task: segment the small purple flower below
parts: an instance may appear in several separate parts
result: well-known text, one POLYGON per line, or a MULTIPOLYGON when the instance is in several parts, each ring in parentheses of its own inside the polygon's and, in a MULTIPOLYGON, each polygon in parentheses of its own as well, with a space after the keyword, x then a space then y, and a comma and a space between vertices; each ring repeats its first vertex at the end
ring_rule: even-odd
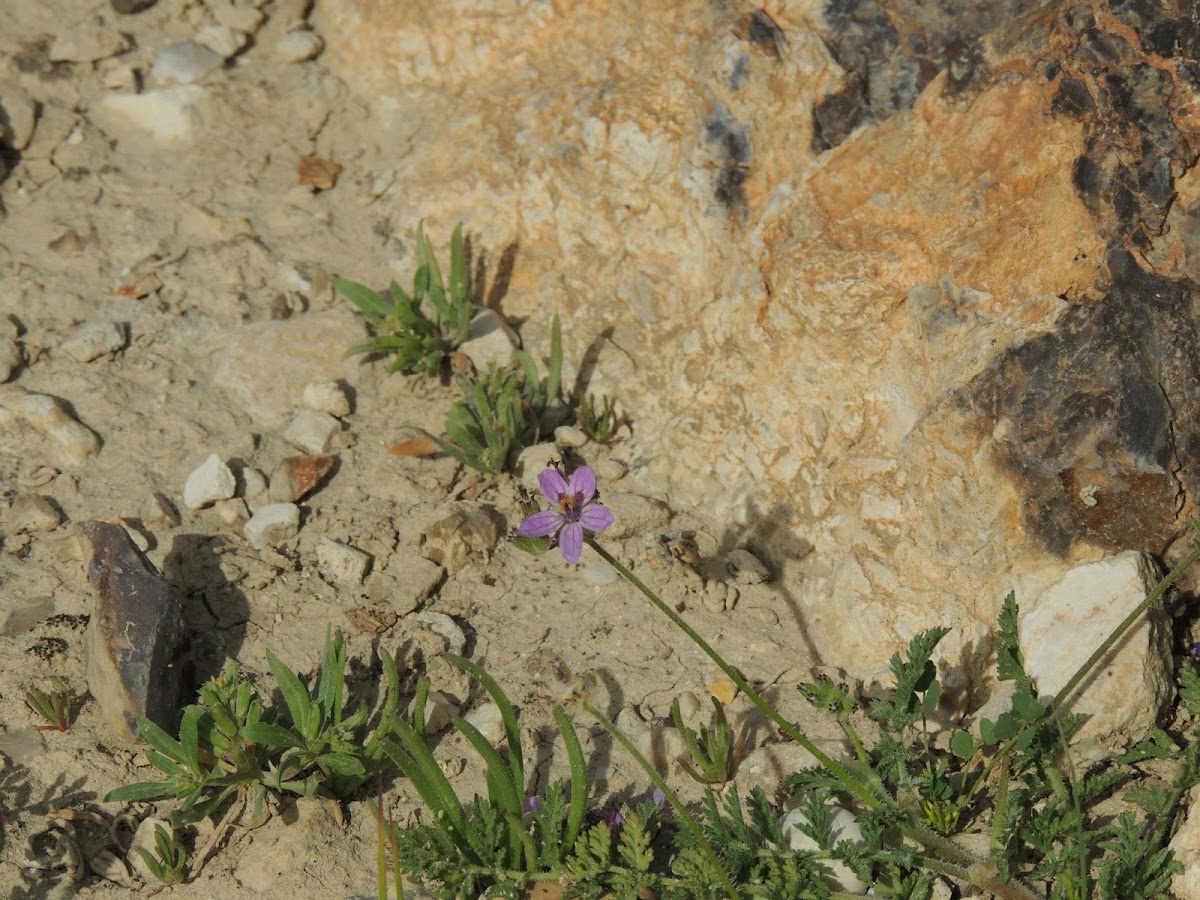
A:
POLYGON ((596 494, 596 479, 592 470, 585 466, 577 469, 571 474, 569 482, 556 468, 548 468, 538 475, 540 488, 553 508, 534 513, 526 518, 518 528, 517 535, 521 537, 543 537, 556 535, 561 554, 567 563, 574 564, 581 557, 585 531, 598 534, 614 524, 614 516, 610 510, 593 498, 596 494))

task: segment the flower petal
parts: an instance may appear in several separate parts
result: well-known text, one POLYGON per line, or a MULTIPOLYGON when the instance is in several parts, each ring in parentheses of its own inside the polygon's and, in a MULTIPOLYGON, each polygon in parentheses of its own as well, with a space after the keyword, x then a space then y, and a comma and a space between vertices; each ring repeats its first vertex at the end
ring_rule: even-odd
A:
POLYGON ((559 547, 565 561, 570 564, 577 563, 582 554, 583 538, 583 527, 577 522, 565 524, 559 536, 559 547))
POLYGON ((570 495, 579 495, 584 504, 594 496, 596 489, 596 479, 593 471, 590 467, 582 466, 573 472, 570 479, 569 491, 570 495))
POLYGON ((542 492, 551 503, 558 505, 560 496, 569 492, 566 480, 558 470, 549 467, 539 474, 538 479, 542 492))
POLYGON ((579 516, 579 521, 585 529, 593 533, 602 532, 613 524, 615 520, 613 513, 604 505, 593 502, 584 507, 579 516))
POLYGON ((524 519, 517 529, 518 537, 542 537, 552 534, 562 526, 565 520, 563 514, 555 510, 544 510, 533 514, 524 519))

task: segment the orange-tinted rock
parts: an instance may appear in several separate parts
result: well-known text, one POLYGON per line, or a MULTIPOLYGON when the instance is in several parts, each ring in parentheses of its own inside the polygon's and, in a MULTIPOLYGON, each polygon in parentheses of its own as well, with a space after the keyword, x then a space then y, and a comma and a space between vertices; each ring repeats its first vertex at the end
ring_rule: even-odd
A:
POLYGON ((313 493, 322 483, 332 468, 336 460, 336 456, 314 455, 300 455, 285 458, 281 461, 278 469, 271 479, 271 497, 278 502, 295 503, 313 493), (281 477, 283 482, 277 490, 276 485, 281 477))

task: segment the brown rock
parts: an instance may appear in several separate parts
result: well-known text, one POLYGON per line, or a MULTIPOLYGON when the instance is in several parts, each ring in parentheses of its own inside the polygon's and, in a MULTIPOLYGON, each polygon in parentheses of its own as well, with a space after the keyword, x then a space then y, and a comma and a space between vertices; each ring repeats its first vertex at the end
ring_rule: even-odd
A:
POLYGON ((136 719, 143 715, 170 732, 176 727, 182 700, 182 676, 179 655, 181 625, 179 601, 148 559, 139 551, 124 528, 112 523, 93 521, 80 523, 78 529, 90 557, 86 575, 97 593, 86 637, 87 677, 89 689, 117 734, 131 740, 137 737, 136 719))
POLYGON ((306 454, 284 458, 271 478, 270 485, 270 496, 273 502, 296 503, 316 490, 329 472, 336 460, 336 456, 316 455, 306 454))
POLYGON ((490 553, 498 543, 501 532, 500 518, 494 509, 486 505, 468 502, 457 502, 452 505, 449 512, 429 526, 425 534, 424 556, 451 572, 461 569, 471 558, 490 553))

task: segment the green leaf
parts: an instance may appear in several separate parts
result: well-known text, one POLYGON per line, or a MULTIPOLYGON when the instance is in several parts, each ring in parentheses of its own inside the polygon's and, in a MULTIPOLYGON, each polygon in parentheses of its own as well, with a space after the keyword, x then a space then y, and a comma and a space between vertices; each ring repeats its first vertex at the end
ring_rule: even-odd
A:
POLYGON ((497 681, 479 666, 459 656, 452 654, 446 654, 445 659, 474 677, 480 682, 496 704, 500 712, 508 749, 512 781, 518 792, 523 792, 525 784, 523 752, 520 737, 520 733, 514 708, 497 681))
POLYGON ((360 759, 351 753, 341 752, 332 752, 319 755, 315 761, 319 766, 325 767, 338 774, 347 777, 365 775, 367 770, 360 759))
POLYGON ((111 791, 103 797, 104 802, 131 802, 163 799, 175 796, 176 792, 174 782, 140 782, 119 787, 111 791))
POLYGON ((290 730, 272 723, 260 722, 243 726, 241 733, 246 740, 263 746, 273 751, 283 748, 290 748, 303 749, 306 745, 304 740, 290 730))
POLYGON ((334 277, 333 282, 335 289, 358 307, 362 313, 368 316, 385 317, 392 313, 392 305, 376 292, 359 283, 347 280, 339 277, 334 277))
POLYGON ((307 741, 316 736, 307 730, 312 718, 311 713, 313 705, 307 689, 297 674, 281 662, 272 651, 267 650, 268 663, 279 685, 295 727, 302 733, 307 741))
POLYGON ((965 760, 969 759, 974 755, 975 749, 973 738, 967 731, 959 729, 955 731, 950 744, 951 752, 959 758, 965 760))
POLYGON ((460 221, 452 232, 450 243, 451 253, 451 269, 449 289, 452 300, 466 310, 469 290, 469 274, 466 262, 462 223, 460 221))
POLYGON ((563 357, 561 331, 561 322, 559 316, 556 312, 552 319, 551 340, 551 350, 548 368, 548 377, 546 389, 547 404, 553 404, 558 400, 560 388, 563 357))
POLYGON ((187 761, 188 755, 180 742, 173 738, 159 726, 147 718, 139 717, 137 722, 140 735, 164 756, 171 760, 183 763, 187 761))
POLYGON ((1013 695, 1012 702, 1013 710, 1019 718, 1025 722, 1035 722, 1045 711, 1043 706, 1032 694, 1019 690, 1013 695))
POLYGON ((335 725, 341 722, 345 667, 347 662, 344 644, 341 632, 337 631, 331 636, 327 633, 318 682, 317 702, 321 709, 325 720, 335 725))

